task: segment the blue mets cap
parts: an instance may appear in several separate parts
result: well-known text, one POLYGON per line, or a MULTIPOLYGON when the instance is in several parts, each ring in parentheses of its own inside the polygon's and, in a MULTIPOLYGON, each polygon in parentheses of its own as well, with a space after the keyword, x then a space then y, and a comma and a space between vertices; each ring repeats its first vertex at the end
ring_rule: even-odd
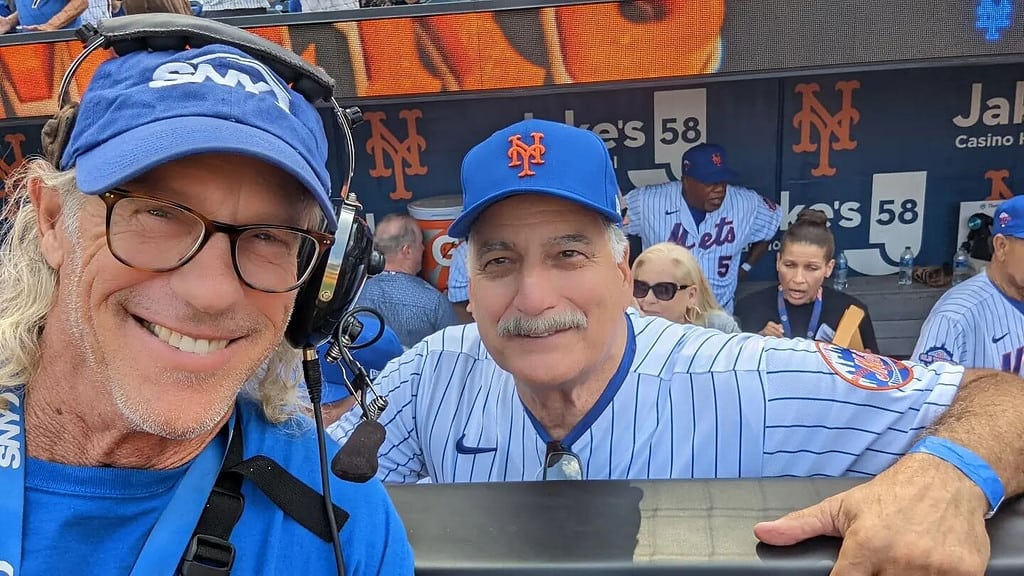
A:
POLYGON ((1015 196, 1001 203, 995 212, 993 220, 993 234, 1001 234, 1005 236, 1020 238, 1024 238, 1024 196, 1015 196))
POLYGON ((571 201, 593 210, 613 222, 621 223, 618 186, 611 160, 603 140, 590 131, 547 120, 528 119, 499 130, 469 151, 462 164, 463 213, 450 225, 449 236, 466 239, 473 221, 488 207, 511 196, 521 194, 542 194, 571 201))
POLYGON ((682 158, 683 174, 705 184, 710 184, 733 181, 738 174, 728 167, 726 150, 719 145, 703 143, 692 147, 685 152, 682 158))
POLYGON ((321 117, 315 107, 263 64, 235 48, 216 44, 185 51, 134 52, 105 61, 97 70, 81 100, 75 125, 60 162, 60 169, 75 167, 78 187, 86 194, 101 194, 127 182, 164 163, 201 153, 225 152, 246 155, 270 163, 291 174, 310 191, 322 209, 331 230, 338 228, 330 196, 330 179, 327 167, 327 141, 321 117))

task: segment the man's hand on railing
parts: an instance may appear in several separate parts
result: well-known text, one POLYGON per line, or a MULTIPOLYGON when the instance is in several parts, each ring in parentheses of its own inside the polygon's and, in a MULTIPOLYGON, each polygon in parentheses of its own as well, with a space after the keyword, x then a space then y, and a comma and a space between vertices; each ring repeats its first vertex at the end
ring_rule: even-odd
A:
POLYGON ((910 454, 871 481, 829 498, 814 506, 794 512, 774 521, 758 523, 754 529, 756 537, 766 544, 788 546, 816 536, 843 537, 843 542, 831 576, 869 576, 984 575, 990 555, 990 543, 984 520, 989 504, 978 486, 952 466, 924 454, 910 454))

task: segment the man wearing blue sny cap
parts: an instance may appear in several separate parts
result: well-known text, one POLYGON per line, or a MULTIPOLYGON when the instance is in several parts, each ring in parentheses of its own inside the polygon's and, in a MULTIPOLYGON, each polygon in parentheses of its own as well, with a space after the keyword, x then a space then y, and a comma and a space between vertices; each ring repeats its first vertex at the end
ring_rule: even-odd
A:
MULTIPOLYGON (((185 558, 206 575, 233 557, 233 575, 335 574, 337 569, 329 528, 317 531, 286 513, 247 477, 241 484, 241 517, 218 516, 217 523, 236 522, 227 539, 195 541, 192 537, 226 452, 240 437, 241 457, 268 456, 311 490, 320 491, 317 440, 288 375, 299 354, 282 340, 297 294, 338 225, 330 202, 326 134, 317 109, 263 64, 233 47, 211 45, 187 51, 133 52, 100 65, 81 100, 78 117, 57 167, 35 158, 7 183, 12 206, 18 206, 0 261, 0 574, 31 576, 63 574, 170 575, 185 558), (269 367, 250 392, 241 388, 266 360, 269 367), (212 556, 193 556, 194 550, 207 550, 212 556)), ((354 484, 331 478, 334 502, 348 514, 338 514, 341 545, 348 574, 412 574, 412 555, 404 529, 381 483, 354 484)))
POLYGON ((699 144, 687 150, 682 157, 683 180, 637 188, 624 196, 628 215, 626 233, 640 237, 644 249, 660 242, 675 242, 689 249, 698 260, 718 302, 726 311, 733 312, 736 284, 767 251, 768 243, 778 231, 782 215, 776 204, 749 189, 732 184, 738 175, 729 166, 726 150, 717 144, 699 144), (741 261, 748 243, 751 247, 745 261, 741 261))
MULTIPOLYGON (((450 226, 450 235, 467 240, 470 303, 477 323, 448 328, 425 339, 387 366, 374 383, 391 402, 379 420, 387 427, 377 476, 386 482, 407 483, 429 477, 434 483, 568 479, 625 479, 872 475, 879 477, 815 506, 752 528, 763 542, 783 545, 820 535, 846 536, 834 574, 981 574, 989 553, 984 521, 1006 497, 1024 492, 1024 384, 1019 377, 937 363, 928 369, 827 344, 721 332, 628 313, 633 287, 619 210, 617 182, 606 146, 593 132, 533 118, 498 130, 468 152, 461 167, 465 212, 450 226)), ((355 410, 342 417, 337 427, 343 439, 359 424, 355 410)))
POLYGON ((992 258, 985 270, 947 291, 934 306, 924 324, 911 359, 927 364, 941 360, 954 362, 969 367, 994 369, 1024 375, 1024 196, 1017 196, 1003 202, 995 211, 992 227, 992 258))

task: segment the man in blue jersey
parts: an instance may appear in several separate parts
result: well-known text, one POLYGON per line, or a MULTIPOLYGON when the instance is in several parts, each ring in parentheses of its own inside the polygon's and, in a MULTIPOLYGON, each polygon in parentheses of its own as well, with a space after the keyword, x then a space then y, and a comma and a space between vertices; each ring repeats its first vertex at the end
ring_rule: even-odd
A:
POLYGON ((954 362, 967 367, 996 369, 1024 376, 1024 252, 1024 196, 1017 196, 1003 202, 996 211, 993 220, 993 253, 990 265, 982 272, 946 292, 934 306, 924 324, 912 358, 926 364, 938 361, 954 362))
MULTIPOLYGON (((771 544, 789 544, 819 534, 846 535, 836 574, 873 573, 934 574, 949 565, 980 573, 989 555, 983 519, 1006 497, 1024 490, 1024 402, 1018 377, 938 363, 929 368, 819 343, 723 333, 627 312, 633 290, 612 165, 604 143, 589 131, 531 118, 498 131, 468 152, 461 169, 465 211, 450 227, 451 235, 468 239, 469 300, 477 323, 449 328, 424 340, 387 366, 375 384, 391 401, 381 420, 387 430, 378 477, 387 482, 449 482, 554 479, 705 478, 850 475, 879 477, 817 506, 754 528, 758 537, 771 544), (965 473, 949 462, 971 462, 965 473)), ((331 432, 344 440, 359 421, 355 410, 345 415, 331 432)))
POLYGON ((88 6, 88 0, 15 0, 15 9, 12 13, 0 17, 0 35, 20 29, 22 31, 51 31, 76 28, 81 25, 81 16, 88 6))
MULTIPOLYGON (((157 575, 209 573, 232 563, 234 575, 339 574, 327 514, 308 516, 307 510, 323 510, 316 437, 288 370, 299 354, 282 339, 300 288, 339 226, 330 199, 326 134, 317 109, 260 61, 233 47, 214 44, 186 51, 138 51, 108 60, 97 69, 84 95, 63 153, 47 150, 53 161, 35 158, 7 183, 14 212, 0 264, 0 574, 30 576, 64 574, 157 575), (263 491, 274 487, 251 480, 260 469, 277 482, 286 477, 264 463, 227 475, 213 498, 210 494, 223 463, 258 456, 274 460, 292 479, 289 495, 308 507, 300 512, 263 491), (251 393, 239 391, 266 361, 268 367, 251 393), (304 484, 313 498, 294 489, 304 484), (213 518, 203 511, 209 497, 213 518)), ((331 478, 343 560, 349 574, 412 574, 412 555, 405 531, 381 483, 354 484, 331 478)))

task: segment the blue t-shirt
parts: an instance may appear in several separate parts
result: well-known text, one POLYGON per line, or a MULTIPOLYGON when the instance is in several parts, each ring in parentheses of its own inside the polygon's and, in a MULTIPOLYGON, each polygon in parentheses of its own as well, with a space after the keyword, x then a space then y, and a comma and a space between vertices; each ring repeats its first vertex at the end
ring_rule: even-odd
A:
MULTIPOLYGON (((18 14, 19 25, 24 26, 31 26, 44 24, 63 9, 67 4, 67 0, 38 0, 38 4, 34 7, 33 6, 37 0, 16 0, 16 6, 18 14)), ((79 16, 65 26, 64 29, 76 29, 81 26, 81 17, 79 16)))
MULTIPOLYGON (((187 466, 168 471, 85 467, 51 463, 29 458, 26 463, 26 497, 22 568, 19 576, 49 576, 57 574, 81 574, 128 575, 149 533, 170 500, 178 481, 184 476, 187 466)), ((232 574, 261 576, 302 574, 321 575, 337 573, 332 547, 279 510, 251 481, 243 483, 244 511, 230 538, 237 552, 232 574)), ((376 479, 361 485, 331 477, 333 501, 350 514, 341 531, 346 574, 413 574, 413 556, 404 528, 382 485, 376 479)), ((315 431, 311 425, 301 430, 268 424, 253 401, 239 401, 238 416, 242 418, 245 458, 260 454, 268 456, 319 493, 320 489, 319 469, 315 431)), ((328 438, 329 459, 338 447, 328 438)))

